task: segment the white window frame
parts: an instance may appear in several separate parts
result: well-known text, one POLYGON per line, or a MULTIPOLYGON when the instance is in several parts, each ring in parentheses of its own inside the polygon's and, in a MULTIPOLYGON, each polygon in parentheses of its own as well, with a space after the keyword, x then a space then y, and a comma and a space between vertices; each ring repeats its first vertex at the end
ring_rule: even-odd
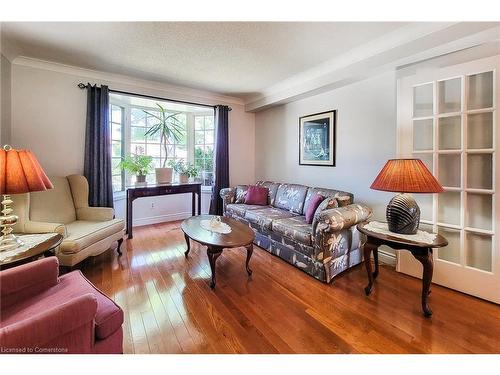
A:
MULTIPOLYGON (((124 111, 122 130, 124 134, 122 142, 122 148, 124 151, 121 156, 130 154, 131 136, 131 112, 132 108, 141 109, 149 111, 158 111, 158 108, 145 106, 133 105, 129 103, 112 96, 110 96, 110 109, 112 105, 122 107, 124 111)), ((195 144, 194 140, 195 126, 195 116, 214 116, 214 122, 215 120, 215 115, 214 111, 207 110, 206 112, 195 112, 176 111, 186 115, 187 129, 187 163, 194 163, 194 158, 195 144)), ((126 170, 123 175, 124 175, 125 180, 122 186, 125 190, 115 191, 114 194, 115 198, 125 197, 126 187, 132 185, 131 176, 126 170)), ((211 191, 213 187, 202 185, 202 191, 211 191)))

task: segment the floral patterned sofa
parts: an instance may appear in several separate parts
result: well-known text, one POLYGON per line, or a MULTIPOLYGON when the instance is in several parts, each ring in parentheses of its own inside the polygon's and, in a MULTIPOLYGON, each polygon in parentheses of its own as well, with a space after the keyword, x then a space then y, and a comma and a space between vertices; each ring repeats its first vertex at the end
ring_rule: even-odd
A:
POLYGON ((371 209, 363 205, 353 204, 353 194, 343 191, 268 181, 260 181, 255 184, 269 188, 268 206, 244 204, 245 197, 248 186, 244 185, 222 189, 220 193, 223 200, 224 216, 233 218, 250 226, 256 233, 255 244, 290 263, 321 281, 328 283, 338 274, 362 261, 362 253, 360 249, 360 235, 356 228, 356 224, 369 219, 372 213, 371 209), (317 193, 326 197, 315 212, 312 224, 308 224, 305 219, 305 212, 311 197, 317 193))

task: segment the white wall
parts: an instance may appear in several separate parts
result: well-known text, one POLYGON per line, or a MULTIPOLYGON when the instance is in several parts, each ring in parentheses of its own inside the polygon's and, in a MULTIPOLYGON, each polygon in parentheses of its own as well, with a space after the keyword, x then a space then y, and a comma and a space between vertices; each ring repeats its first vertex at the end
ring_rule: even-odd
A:
MULTIPOLYGON (((219 96, 211 93, 115 75, 22 58, 16 58, 12 64, 12 145, 17 148, 28 148, 33 151, 46 171, 50 175, 65 175, 83 172, 84 145, 86 110, 86 91, 76 87, 79 82, 88 82, 107 85, 113 89, 173 99, 212 104, 226 104, 232 107, 229 117, 230 129, 229 133, 230 171, 231 184, 247 183, 255 181, 254 146, 254 114, 245 112, 243 104, 239 99, 219 96)), ((145 224, 190 215, 190 197, 178 195, 137 200, 134 204, 137 224, 145 224)), ((124 201, 119 201, 116 208, 118 217, 124 214, 124 201)), ((208 197, 204 197, 205 206, 208 197)))
POLYGON ((0 54, 0 141, 2 146, 11 142, 11 65, 8 59, 4 56, 0 54))
POLYGON ((296 183, 348 191, 354 193, 356 201, 366 204, 374 209, 375 218, 381 220, 385 219, 385 208, 392 194, 371 190, 369 187, 386 161, 396 156, 396 83, 395 72, 389 72, 342 88, 272 108, 257 113, 255 122, 256 136, 256 178, 296 183), (298 166, 298 120, 300 116, 322 112, 337 109, 336 149, 336 167, 298 166))

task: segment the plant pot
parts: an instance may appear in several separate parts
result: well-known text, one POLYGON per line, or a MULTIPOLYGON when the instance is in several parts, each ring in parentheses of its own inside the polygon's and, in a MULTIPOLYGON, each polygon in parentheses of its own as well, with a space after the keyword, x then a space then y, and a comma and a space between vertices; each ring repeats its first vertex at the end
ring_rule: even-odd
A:
POLYGON ((180 174, 179 177, 179 182, 183 184, 184 184, 189 182, 189 175, 187 174, 180 174))
POLYGON ((155 169, 156 177, 156 181, 158 184, 167 183, 171 183, 172 181, 172 175, 173 169, 171 168, 157 168, 155 169))
POLYGON ((136 182, 139 183, 145 183, 146 181, 146 175, 137 175, 136 178, 136 182))

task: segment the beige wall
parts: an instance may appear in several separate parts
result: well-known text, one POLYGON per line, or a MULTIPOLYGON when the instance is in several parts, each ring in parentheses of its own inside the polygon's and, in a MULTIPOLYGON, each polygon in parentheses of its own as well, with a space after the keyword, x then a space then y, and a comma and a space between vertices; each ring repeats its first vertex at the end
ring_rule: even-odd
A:
POLYGON ((8 59, 4 56, 0 54, 0 142, 2 146, 11 142, 11 64, 8 59))
MULTIPOLYGON (((33 151, 49 175, 65 175, 83 172, 83 166, 86 106, 86 92, 76 87, 79 82, 105 84, 114 89, 173 99, 185 100, 209 104, 226 104, 232 107, 229 117, 230 127, 230 172, 231 184, 248 183, 255 180, 254 147, 254 114, 245 112, 243 104, 231 99, 225 103, 218 95, 145 81, 134 80, 130 78, 37 62, 29 62, 15 60, 12 66, 12 145, 17 148, 28 148, 33 151)), ((180 199, 172 197, 138 200, 136 209, 138 221, 145 224, 186 215, 190 213, 189 198, 180 199)), ((123 201, 116 203, 119 216, 123 214, 123 201)))
POLYGON ((384 74, 325 93, 265 110, 256 114, 256 179, 268 179, 345 190, 354 193, 356 201, 364 203, 373 208, 377 219, 384 219, 386 206, 392 194, 370 190, 369 187, 385 162, 396 155, 396 85, 395 72, 384 74), (298 120, 300 116, 337 109, 336 167, 298 166, 298 120))

